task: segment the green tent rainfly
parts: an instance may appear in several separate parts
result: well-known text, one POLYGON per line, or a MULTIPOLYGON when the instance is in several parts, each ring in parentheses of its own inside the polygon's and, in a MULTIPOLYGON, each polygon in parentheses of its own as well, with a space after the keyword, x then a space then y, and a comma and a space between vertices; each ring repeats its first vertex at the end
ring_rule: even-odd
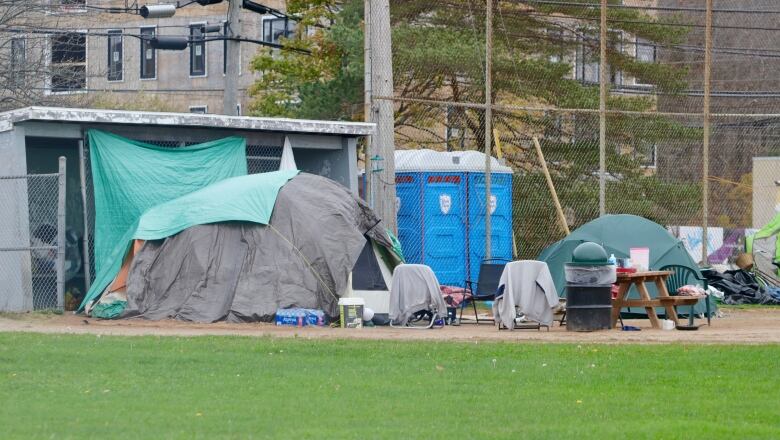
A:
MULTIPOLYGON (((565 295, 565 279, 564 264, 571 261, 573 249, 583 242, 594 242, 603 246, 608 254, 614 254, 616 258, 628 258, 631 247, 649 247, 650 257, 650 269, 655 270, 666 265, 682 265, 695 269, 699 268, 686 250, 683 243, 662 226, 642 217, 631 215, 606 215, 583 225, 566 237, 543 250, 537 259, 547 262, 560 297, 565 295)), ((695 309, 695 313, 705 313, 705 304, 701 300, 695 309)), ((644 309, 631 308, 631 313, 645 314, 644 309)), ((633 288, 630 297, 638 297, 638 293, 633 288)), ((653 295, 654 286, 647 286, 653 295)))

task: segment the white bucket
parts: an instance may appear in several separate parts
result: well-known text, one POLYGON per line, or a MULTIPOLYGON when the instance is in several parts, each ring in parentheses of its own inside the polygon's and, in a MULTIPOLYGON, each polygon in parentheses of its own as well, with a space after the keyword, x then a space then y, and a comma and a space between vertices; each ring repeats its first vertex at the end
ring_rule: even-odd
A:
POLYGON ((340 298, 338 302, 340 315, 340 324, 341 328, 362 328, 364 307, 366 302, 363 298, 355 297, 343 297, 345 298, 340 298))
POLYGON ((672 320, 663 320, 662 323, 662 329, 665 330, 674 330, 675 328, 675 322, 672 320))

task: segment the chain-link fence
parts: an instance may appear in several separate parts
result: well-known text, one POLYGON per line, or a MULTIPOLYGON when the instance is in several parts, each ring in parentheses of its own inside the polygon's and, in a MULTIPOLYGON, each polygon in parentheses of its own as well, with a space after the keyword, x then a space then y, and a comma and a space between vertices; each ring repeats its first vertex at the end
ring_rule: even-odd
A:
MULTIPOLYGON (((600 2, 593 0, 430 0, 429 2, 391 1, 392 59, 372 60, 372 68, 392 67, 394 90, 392 97, 372 93, 372 102, 391 100, 395 106, 395 150, 433 150, 441 152, 485 152, 486 136, 490 137, 490 154, 511 169, 511 229, 504 232, 496 213, 491 216, 493 256, 506 257, 506 236, 510 237, 512 258, 536 258, 544 248, 565 236, 533 139, 538 140, 567 224, 571 231, 603 214, 636 214, 657 222, 681 238, 696 261, 701 261, 706 224, 707 264, 731 263, 748 233, 770 221, 780 210, 780 97, 777 78, 780 7, 775 2, 759 0, 715 0, 710 38, 707 42, 705 1, 671 0, 609 0, 606 11, 605 74, 601 75, 600 2), (709 95, 709 139, 705 149, 705 92, 709 95), (705 91, 705 64, 708 46, 711 81, 705 91), (604 110, 600 111, 600 84, 606 87, 604 110), (491 103, 492 119, 485 123, 486 101, 491 103), (488 22, 488 4, 492 9, 492 21, 488 22)), ((468 246, 485 245, 485 203, 496 203, 482 188, 464 197, 429 188, 426 173, 416 194, 423 202, 407 205, 409 179, 397 171, 395 186, 399 203, 399 236, 405 249, 412 249, 412 262, 431 263, 463 236, 468 246), (464 202, 464 213, 454 226, 441 212, 458 213, 456 202, 464 202), (423 201, 436 194, 443 197, 441 206, 423 201), (470 203, 479 200, 484 210, 476 215, 470 203)), ((433 173, 444 170, 436 156, 419 156, 415 171, 433 173)), ((465 265, 467 274, 475 262, 451 254, 442 265, 465 265)), ((447 171, 479 174, 480 170, 451 164, 447 171)), ((472 250, 463 253, 479 259, 485 255, 472 250)), ((494 169, 491 181, 502 178, 494 169)))
MULTIPOLYGON (((90 271, 86 273, 87 288, 96 277, 94 254, 94 226, 95 222, 94 201, 94 192, 90 158, 89 142, 85 139, 81 145, 80 158, 84 178, 82 184, 84 191, 83 197, 86 201, 85 205, 85 235, 88 239, 84 241, 86 247, 83 251, 84 255, 88 255, 86 268, 90 271)), ((277 146, 251 144, 246 146, 247 169, 250 174, 254 174, 275 171, 280 168, 283 147, 277 146)), ((134 139, 141 142, 165 148, 177 148, 194 145, 212 140, 206 139, 196 141, 186 140, 134 139)))
POLYGON ((0 226, 0 277, 3 281, 5 304, 0 304, 0 310, 19 311, 54 309, 63 310, 65 263, 65 160, 61 157, 59 173, 0 177, 0 211, 19 214, 10 216, 0 226))

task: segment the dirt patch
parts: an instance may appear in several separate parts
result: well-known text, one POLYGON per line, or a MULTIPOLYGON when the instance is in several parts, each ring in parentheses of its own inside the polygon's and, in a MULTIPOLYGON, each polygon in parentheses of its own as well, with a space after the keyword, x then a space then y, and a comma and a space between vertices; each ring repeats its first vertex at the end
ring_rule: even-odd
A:
POLYGON ((713 319, 712 326, 703 325, 698 331, 665 331, 651 329, 648 320, 626 320, 626 324, 641 327, 640 332, 626 332, 617 330, 586 333, 568 332, 556 323, 549 332, 532 330, 498 331, 493 325, 483 324, 478 326, 470 324, 433 330, 410 330, 379 327, 354 330, 335 328, 304 328, 280 327, 270 324, 230 324, 226 323, 202 324, 172 321, 119 320, 106 322, 68 313, 61 315, 29 313, 25 314, 0 314, 0 332, 28 332, 70 334, 89 334, 135 336, 151 335, 172 336, 230 335, 256 337, 269 336, 280 337, 329 338, 456 341, 530 341, 564 343, 714 343, 745 344, 780 343, 780 308, 768 309, 727 309, 722 311, 722 317, 713 319))

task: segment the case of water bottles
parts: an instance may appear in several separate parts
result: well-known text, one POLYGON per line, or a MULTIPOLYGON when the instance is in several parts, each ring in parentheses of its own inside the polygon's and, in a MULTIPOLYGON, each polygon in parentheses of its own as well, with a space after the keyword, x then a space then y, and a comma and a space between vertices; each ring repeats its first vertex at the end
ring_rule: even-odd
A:
POLYGON ((324 314, 321 310, 297 308, 292 308, 290 309, 278 309, 275 318, 275 322, 277 326, 292 326, 296 327, 313 326, 324 326, 326 323, 324 314))

